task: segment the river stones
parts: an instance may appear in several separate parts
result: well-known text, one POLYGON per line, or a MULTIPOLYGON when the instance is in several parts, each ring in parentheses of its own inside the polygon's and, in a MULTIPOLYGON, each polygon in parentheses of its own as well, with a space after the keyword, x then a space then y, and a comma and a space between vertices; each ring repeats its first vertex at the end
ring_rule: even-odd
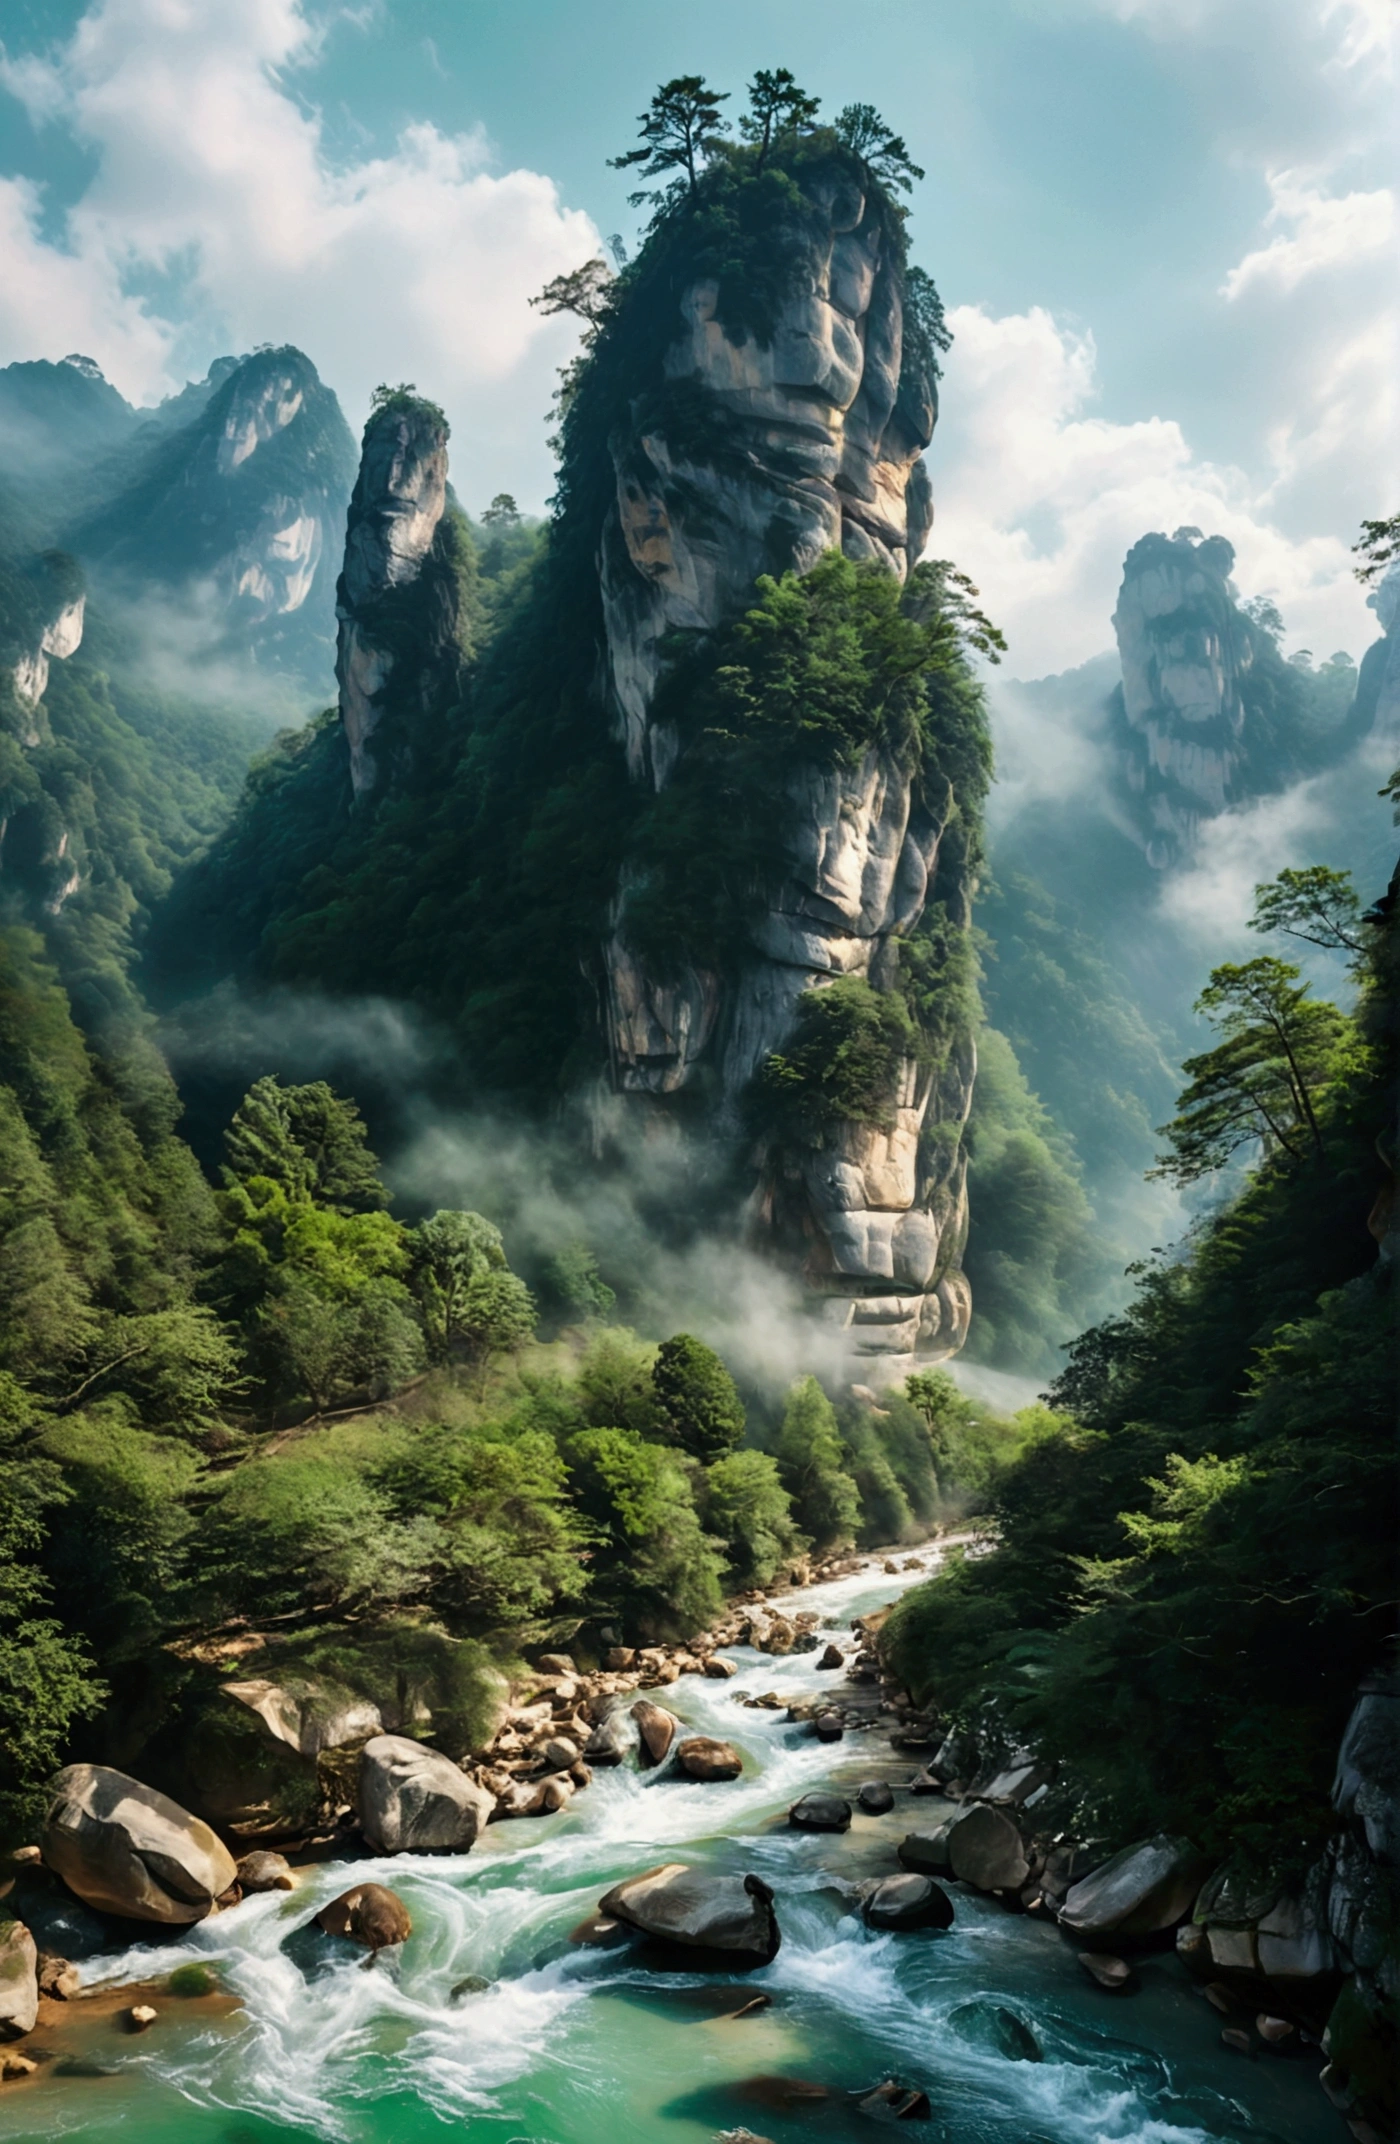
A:
POLYGON ((163 1795, 120 1772, 102 1765, 78 1764, 63 1768, 51 1782, 42 1838, 43 1860, 85 1904, 121 1917, 170 1925, 187 1925, 203 1919, 236 1882, 235 1861, 210 1827, 163 1795))
POLYGON ((619 1705, 610 1710, 594 1728, 583 1750, 584 1761, 594 1766, 610 1766, 622 1763, 635 1753, 638 1747, 638 1735, 625 1710, 619 1705))
POLYGON ((931 1830, 907 1834, 897 1849, 897 1859, 905 1870, 926 1874, 944 1874, 950 1872, 950 1857, 948 1841, 949 1824, 945 1823, 931 1830))
POLYGON ((242 1857, 237 1864, 237 1879, 246 1895, 277 1890, 292 1890, 295 1886, 289 1863, 281 1853, 265 1850, 257 1850, 242 1857))
POLYGON ((856 2112, 884 2121, 928 2121, 931 2111, 928 2095, 920 2089, 906 2086, 900 2080, 891 2078, 857 2100, 856 2112))
POLYGON ((1083 1970, 1102 1987, 1111 1991, 1118 1991, 1127 1987, 1133 1978, 1132 1969, 1123 1959, 1105 1953, 1086 1952, 1077 1953, 1077 1961, 1083 1970))
POLYGON ((405 1736, 376 1736, 364 1745, 360 1762, 357 1797, 361 1827, 370 1843, 384 1853, 466 1852, 484 1828, 495 1806, 495 1797, 464 1774, 449 1758, 405 1736))
POLYGON ((836 1644, 828 1643, 815 1665, 819 1670, 832 1670, 840 1668, 844 1663, 845 1656, 836 1644))
POLYGON ((850 1804, 838 1796, 822 1793, 811 1793, 802 1797, 789 1808, 788 1825, 799 1830, 833 1833, 849 1830, 852 1813, 850 1804))
POLYGON ((536 1665, 539 1673, 546 1676, 573 1677, 578 1673, 573 1657, 563 1653, 546 1653, 539 1656, 536 1665))
POLYGON ((1029 1867, 1020 1833, 1010 1819, 988 1806, 979 1804, 965 1809, 949 1822, 947 1833, 950 1871, 955 1878, 983 1891, 1019 1892, 1028 1877, 1029 1867))
POLYGON ((546 1764, 552 1772, 568 1772, 579 1760, 581 1752, 576 1743, 566 1736, 552 1736, 545 1744, 541 1753, 546 1764))
POLYGON ((770 1889, 758 1876, 725 1876, 679 1864, 666 1864, 616 1885, 598 1903, 601 1917, 623 1922, 641 1934, 688 1951, 712 1954, 733 1970, 747 1970, 770 1962, 779 1949, 781 1938, 770 1889))
POLYGON ((883 1931, 950 1927, 954 1919, 953 1905, 946 1892, 928 1877, 922 1874, 907 1873, 883 1878, 866 1896, 861 1910, 866 1926, 883 1931))
POLYGON ((1161 1834, 1120 1851, 1066 1893, 1060 1912, 1061 1927, 1090 1941, 1147 1937, 1175 1926, 1190 1911, 1210 1865, 1187 1840, 1161 1834))
POLYGON ((323 1907, 315 1917, 316 1923, 325 1933, 354 1941, 373 1952, 402 1943, 411 1932, 412 1924, 407 1908, 396 1893, 384 1886, 370 1882, 354 1886, 323 1907))
POLYGON ((36 2023, 39 1997, 36 1944, 30 1931, 23 1923, 14 1920, 0 1930, 0 2034, 15 2038, 30 2032, 36 2023))
POLYGON ((736 1664, 716 1654, 705 1658, 702 1671, 705 1677, 712 1679, 731 1679, 737 1672, 736 1664))
POLYGON ((814 1725, 817 1738, 824 1743, 834 1743, 842 1740, 844 1732, 844 1724, 839 1715, 832 1713, 825 1713, 817 1716, 814 1725))
POLYGON ((644 1767, 655 1766, 664 1762, 682 1725, 674 1714, 649 1700, 640 1699, 631 1706, 631 1717, 636 1721, 641 1743, 640 1757, 644 1767))
POLYGON ((731 1781, 741 1775, 743 1768, 741 1755, 730 1742, 711 1737, 693 1737, 682 1741, 675 1747, 679 1767, 689 1779, 702 1783, 731 1781))
POLYGON ((81 1993, 82 1983, 81 1974, 77 1966, 62 1956, 40 1953, 37 1963, 37 1981, 39 1994, 43 1997, 65 2001, 74 1999, 81 1993))
POLYGON ((872 1815, 888 1813, 894 1806, 894 1793, 886 1781, 868 1781, 862 1783, 857 1790, 857 1803, 862 1812, 872 1815))
POLYGON ((981 1997, 957 2006, 949 2015, 948 2024, 959 2038, 970 2044, 997 2054, 1008 2060, 1039 2062, 1043 2060, 1043 2051, 1032 2030, 1019 2015, 1004 2005, 981 1997))

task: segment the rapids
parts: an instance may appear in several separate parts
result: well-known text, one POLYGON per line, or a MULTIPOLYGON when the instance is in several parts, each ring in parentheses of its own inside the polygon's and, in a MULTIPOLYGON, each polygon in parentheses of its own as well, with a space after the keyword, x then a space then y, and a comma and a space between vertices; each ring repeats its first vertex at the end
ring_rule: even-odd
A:
MULTIPOLYGON (((625 1769, 602 1771, 562 1816, 494 1824, 471 1856, 328 1864, 306 1872, 296 1893, 261 1895, 173 1940, 90 1957, 82 1969, 91 1986, 165 1975, 180 1962, 208 1963, 237 2003, 221 2007, 154 1996, 160 2015, 147 2035, 127 2038, 100 2005, 77 2003, 46 2076, 0 2090, 0 2141, 69 2136, 134 2144, 260 2144, 298 2136, 367 2144, 421 2144, 452 2134, 485 2144, 704 2144, 741 2125, 781 2144, 811 2137, 856 2144, 873 2132, 845 2095, 894 2074, 928 2091, 933 2117, 910 2133, 930 2144, 1329 2144, 1345 2133, 1315 2084, 1316 2061, 1249 2060, 1220 2046, 1219 2021, 1169 1953, 1143 1959, 1136 1993, 1110 1996, 1089 1983, 1055 1929, 955 1888, 956 1924, 947 1934, 872 1935, 852 1912, 831 1878, 889 1872, 913 1805, 902 1795, 888 1818, 857 1817, 844 1837, 792 1833, 784 1812, 802 1790, 874 1776, 906 1779, 913 1764, 874 1735, 827 1747, 777 1713, 739 1707, 737 1695, 775 1690, 787 1698, 838 1682, 807 1654, 775 1659, 733 1649, 739 1672, 729 1683, 687 1677, 661 1694, 692 1729, 736 1741, 747 1769, 736 1783, 696 1785, 625 1769), (623 1951, 574 1950, 566 1934, 620 1877, 672 1858, 761 1875, 774 1887, 784 1943, 772 1966, 754 1974, 659 1972, 623 1951), (323 1962, 297 1931, 358 1873, 390 1881, 410 1906, 415 1932, 398 1960, 323 1962), (1011 2061, 986 2043, 987 2004, 1006 2006, 1035 2032, 1044 2060, 1011 2061), (826 2102, 784 2105, 783 2078, 828 2086, 826 2102), (772 2006, 742 2021, 724 2014, 762 1990, 772 2006), (491 1982, 486 1992, 451 1997, 468 1974, 491 1982)), ((912 1581, 870 1571, 802 1594, 836 1635, 912 1581)), ((919 1802, 921 1827, 945 1806, 919 1802)))

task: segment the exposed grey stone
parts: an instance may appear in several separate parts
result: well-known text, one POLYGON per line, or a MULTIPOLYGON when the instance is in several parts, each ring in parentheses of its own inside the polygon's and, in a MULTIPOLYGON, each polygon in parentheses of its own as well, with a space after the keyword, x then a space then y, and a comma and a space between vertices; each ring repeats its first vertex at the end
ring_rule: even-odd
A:
POLYGON ((383 1852, 467 1852, 490 1818, 496 1799, 442 1754, 404 1736, 379 1736, 366 1743, 361 1754, 358 1783, 358 1811, 362 1828, 371 1843, 383 1852))
POLYGON ((618 1884, 601 1899, 598 1911, 604 1918, 621 1921, 645 1935, 694 1951, 719 1955, 736 1970, 769 1962, 776 1955, 781 1940, 770 1888, 758 1878, 717 1875, 682 1864, 667 1864, 618 1884))
POLYGON ((168 1924, 189 1924, 204 1918, 237 1879, 234 1860, 209 1826, 163 1795, 120 1772, 100 1765, 78 1764, 60 1771, 50 1785, 42 1837, 44 1862, 87 1904, 122 1917, 168 1924))

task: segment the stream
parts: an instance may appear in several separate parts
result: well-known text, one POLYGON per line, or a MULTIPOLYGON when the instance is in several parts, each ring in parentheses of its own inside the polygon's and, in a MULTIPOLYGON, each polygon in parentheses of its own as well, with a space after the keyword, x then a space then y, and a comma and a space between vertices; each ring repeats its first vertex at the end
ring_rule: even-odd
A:
MULTIPOLYGON (((928 2091, 932 2118, 908 2126, 914 2144, 1338 2144, 1346 2132, 1316 2085, 1316 2059, 1247 2059, 1220 2045, 1218 2018, 1169 1952, 1142 1958, 1135 1991, 1114 1995, 1093 1986, 1054 1927, 953 1886, 957 1922, 947 1933, 870 1933, 830 1879, 890 1873, 899 1837, 938 1820, 948 1805, 899 1795, 889 1817, 856 1816, 846 1836, 794 1833, 785 1812, 801 1791, 879 1776, 906 1780, 915 1760, 871 1734, 828 1747, 778 1713, 739 1706, 740 1694, 778 1691, 786 1700, 838 1682, 808 1654, 774 1658, 729 1648, 740 1672, 727 1683, 690 1676, 656 1694, 694 1730, 735 1741, 747 1767, 739 1782, 701 1785, 623 1768, 602 1772, 562 1815, 494 1824, 470 1856, 339 1862, 306 1870, 296 1893, 262 1894, 170 1941, 86 1961, 87 1984, 162 1977, 187 1960, 208 1963, 237 2005, 154 1996, 160 2016, 140 2039, 78 2001, 48 2075, 0 2091, 0 2141, 67 2136, 145 2144, 255 2144, 296 2135, 365 2144, 425 2144, 448 2133, 491 2144, 706 2144, 741 2126, 777 2143, 867 2144, 875 2132, 849 2096, 893 2074, 928 2091), (571 1948, 566 1936, 614 1881, 668 1859, 761 1874, 773 1887, 784 1942, 772 1966, 746 1975, 657 1970, 626 1951, 571 1948), (349 1958, 323 1969, 295 1932, 358 1875, 390 1882, 408 1903, 415 1931, 398 1960, 349 1958), (992 2005, 1005 2006, 1034 2031, 1043 2061, 1008 2060, 991 2041, 992 2005), (780 2080, 828 2086, 830 2098, 799 2104, 780 2080), (772 2005, 748 2019, 726 2015, 759 1991, 772 2005), (490 1981, 487 1991, 451 1997, 468 1974, 490 1981)), ((802 1594, 835 1635, 914 1581, 874 1569, 802 1594)))

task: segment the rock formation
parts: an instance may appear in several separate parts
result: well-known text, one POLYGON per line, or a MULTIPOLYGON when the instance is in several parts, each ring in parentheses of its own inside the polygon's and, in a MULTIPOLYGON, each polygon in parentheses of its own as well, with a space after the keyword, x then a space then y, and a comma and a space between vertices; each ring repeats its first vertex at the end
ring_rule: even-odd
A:
MULTIPOLYGON (((930 484, 921 456, 937 420, 932 365, 909 357, 900 262, 888 205, 836 160, 803 172, 801 199, 779 241, 790 268, 767 340, 725 321, 718 282, 700 273, 682 289, 676 332, 609 442, 614 486, 598 535, 608 697, 633 782, 659 791, 673 778, 683 744, 657 693, 675 634, 713 631, 750 603, 758 575, 808 569, 833 549, 904 578, 921 555, 933 520, 930 484)), ((736 1140, 744 1093, 757 1069, 788 1038, 802 994, 846 975, 891 987, 897 939, 920 920, 954 799, 926 796, 894 750, 871 746, 855 764, 826 768, 797 759, 773 809, 786 875, 754 923, 737 974, 721 977, 696 960, 660 975, 629 939, 625 872, 604 957, 604 999, 612 1082, 645 1124, 692 1107, 698 1092, 719 1135, 736 1140)), ((967 1222, 960 1131, 969 1105, 975 1058, 968 1038, 935 1074, 908 1060, 886 1126, 851 1122, 810 1141, 770 1142, 759 1157, 752 1216, 756 1240, 799 1266, 834 1324, 851 1330, 855 1352, 885 1357, 892 1376, 916 1353, 949 1354, 965 1339, 971 1303, 958 1265, 967 1222)), ((945 888, 954 928, 968 924, 966 883, 945 888)))
POLYGON ((96 1764, 74 1764, 60 1771, 51 1782, 41 1841, 44 1861, 87 1905, 126 1918, 179 1926, 204 1919, 237 1879, 234 1860, 211 1829, 167 1797, 114 1769, 96 1764))
POLYGON ((1122 667, 1123 728, 1119 744, 1120 772, 1133 803, 1149 861, 1161 869, 1190 847, 1200 822, 1223 811, 1235 799, 1244 755, 1245 708, 1240 681, 1255 659, 1254 635, 1228 584, 1234 561, 1233 547, 1222 537, 1201 538, 1198 530, 1181 529, 1172 537, 1145 535, 1128 553, 1114 620, 1122 667))
POLYGON ((447 425, 432 405, 401 394, 379 409, 366 425, 359 471, 349 507, 343 569, 337 587, 338 634, 336 664, 341 719, 349 749, 352 787, 357 798, 368 795, 379 784, 385 739, 371 743, 391 709, 409 715, 439 705, 452 684, 459 655, 459 588, 451 563, 452 523, 443 519, 447 503, 447 425))

